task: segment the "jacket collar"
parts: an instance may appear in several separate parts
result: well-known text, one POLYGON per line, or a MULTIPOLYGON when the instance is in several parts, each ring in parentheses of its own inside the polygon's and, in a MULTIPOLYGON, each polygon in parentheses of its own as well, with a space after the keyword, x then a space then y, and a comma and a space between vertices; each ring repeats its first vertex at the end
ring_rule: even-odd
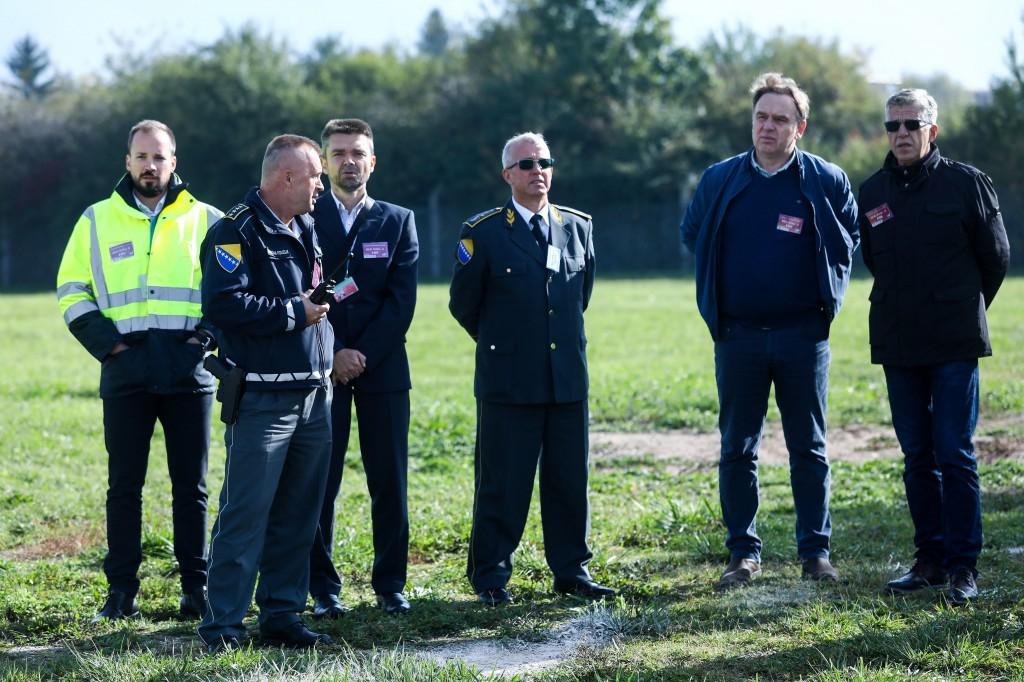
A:
MULTIPOLYGON (((137 211, 136 203, 134 193, 134 187, 131 178, 126 171, 116 185, 114 191, 125 203, 131 209, 137 211)), ((164 208, 165 209, 174 204, 181 192, 187 189, 188 184, 183 181, 177 173, 172 173, 167 192, 164 208)))
MULTIPOLYGON (((259 187, 252 187, 248 192, 245 199, 245 203, 250 206, 259 220, 269 232, 294 236, 296 235, 285 225, 281 223, 279 218, 271 211, 259 193, 259 187)), ((312 230, 313 220, 309 214, 301 214, 294 217, 300 232, 312 230)))
POLYGON ((883 169, 900 182, 916 187, 934 172, 941 160, 941 155, 939 149, 935 143, 931 143, 930 151, 924 158, 909 166, 900 166, 892 152, 888 152, 883 163, 883 169))

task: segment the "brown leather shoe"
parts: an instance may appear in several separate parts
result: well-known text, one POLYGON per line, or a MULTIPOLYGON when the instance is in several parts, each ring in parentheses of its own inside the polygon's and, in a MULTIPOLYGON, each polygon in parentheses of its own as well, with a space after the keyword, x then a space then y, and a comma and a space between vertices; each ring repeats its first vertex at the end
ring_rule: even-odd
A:
POLYGON ((761 573, 760 565, 758 561, 750 558, 738 558, 734 557, 730 561, 722 575, 715 585, 715 589, 720 590, 726 590, 738 587, 746 586, 757 576, 761 573))
POLYGON ((823 557, 813 557, 803 561, 802 568, 802 577, 805 579, 819 581, 834 581, 838 580, 838 573, 827 558, 823 557))

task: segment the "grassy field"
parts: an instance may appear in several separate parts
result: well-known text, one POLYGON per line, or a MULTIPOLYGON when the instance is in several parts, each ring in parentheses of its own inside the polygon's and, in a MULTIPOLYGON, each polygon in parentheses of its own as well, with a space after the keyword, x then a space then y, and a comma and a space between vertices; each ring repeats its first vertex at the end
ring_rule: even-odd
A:
MULTIPOLYGON (((356 610, 326 628, 339 644, 302 655, 255 647, 216 658, 206 657, 193 635, 195 623, 176 621, 177 582, 171 545, 170 496, 161 435, 155 439, 146 490, 142 619, 111 625, 89 625, 107 589, 100 568, 104 550, 103 512, 106 478, 96 364, 64 329, 52 295, 5 296, 0 328, 3 379, 0 386, 0 680, 265 680, 476 679, 477 673, 460 661, 434 662, 413 653, 440 642, 494 639, 511 647, 547 642, 568 623, 584 624, 593 640, 561 665, 534 677, 555 680, 745 679, 1024 679, 1024 462, 1015 457, 993 458, 981 466, 986 544, 980 568, 983 598, 967 609, 950 609, 934 594, 893 600, 878 590, 912 555, 912 531, 904 499, 900 461, 836 462, 833 473, 833 555, 843 579, 834 585, 801 582, 793 537, 793 506, 785 467, 763 467, 759 530, 765 542, 765 574, 752 589, 719 596, 710 589, 726 558, 718 509, 716 469, 683 452, 669 459, 648 456, 594 459, 591 482, 593 573, 622 592, 616 603, 597 607, 553 596, 543 556, 537 500, 510 586, 518 602, 505 610, 477 608, 463 572, 471 514, 473 345, 447 313, 445 286, 421 286, 419 310, 408 340, 414 383, 410 481, 412 614, 396 621, 372 607, 368 500, 358 456, 350 456, 339 504, 335 558, 347 582, 343 596, 356 610)), ((714 429, 717 411, 711 342, 694 306, 693 283, 682 279, 600 280, 587 318, 594 430, 714 429)), ((888 417, 882 372, 867 361, 867 282, 855 281, 833 331, 829 426, 886 425, 888 417)), ((982 362, 982 432, 1021 440, 1024 393, 1024 279, 1014 279, 1001 291, 990 317, 995 356, 982 362)), ((223 473, 222 427, 216 421, 209 479, 212 519, 223 473)))

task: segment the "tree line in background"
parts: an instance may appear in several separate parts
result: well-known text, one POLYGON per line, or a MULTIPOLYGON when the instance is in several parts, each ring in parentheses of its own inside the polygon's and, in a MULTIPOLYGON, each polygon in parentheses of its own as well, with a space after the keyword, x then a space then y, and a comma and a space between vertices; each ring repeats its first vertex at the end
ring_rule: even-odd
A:
MULTIPOLYGON (((423 275, 445 276, 460 221, 469 215, 507 200, 507 188, 499 177, 499 155, 504 139, 523 130, 543 131, 558 162, 552 199, 594 213, 603 272, 669 271, 685 265, 676 229, 690 192, 706 165, 751 146, 749 85, 757 74, 770 69, 794 77, 811 96, 810 123, 801 147, 841 164, 856 186, 879 166, 887 147, 881 123, 888 87, 868 83, 865 56, 840 50, 836 41, 780 34, 762 39, 743 27, 712 33, 695 49, 675 45, 660 0, 507 0, 504 9, 468 30, 453 30, 438 9, 429 13, 416 48, 352 49, 337 35, 328 35, 309 46, 297 46, 251 27, 227 31, 215 43, 157 56, 126 51, 108 60, 107 74, 73 79, 53 76, 44 46, 27 36, 9 54, 10 85, 0 104, 0 287, 51 287, 63 246, 78 215, 91 203, 108 195, 123 171, 127 129, 140 118, 157 118, 171 125, 178 139, 178 170, 200 198, 227 210, 257 181, 264 147, 272 135, 292 131, 317 138, 325 120, 336 117, 363 117, 374 127, 378 168, 370 184, 371 195, 415 208, 423 247, 423 275)), ((981 103, 948 78, 904 76, 904 84, 928 88, 939 99, 942 152, 979 166, 995 179, 1018 261, 1024 222, 1008 200, 1024 195, 1024 142, 1012 134, 1024 120, 1024 69, 1012 40, 1008 44, 1009 73, 981 103)))

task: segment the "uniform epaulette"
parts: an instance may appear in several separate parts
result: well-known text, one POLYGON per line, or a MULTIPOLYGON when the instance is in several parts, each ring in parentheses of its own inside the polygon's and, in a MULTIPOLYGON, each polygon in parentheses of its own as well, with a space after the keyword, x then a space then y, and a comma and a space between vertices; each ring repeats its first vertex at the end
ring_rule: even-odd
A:
POLYGON ((559 210, 568 212, 575 215, 583 218, 587 220, 592 220, 592 216, 588 214, 573 208, 561 205, 552 204, 553 207, 559 210))
POLYGON ((971 177, 983 176, 989 178, 984 172, 977 168, 968 164, 943 157, 943 159, 950 167, 963 173, 971 177))
POLYGON ((234 206, 224 214, 224 218, 231 220, 235 220, 251 208, 246 203, 241 203, 234 206))
POLYGON ((467 227, 472 228, 484 220, 500 212, 502 207, 497 207, 482 212, 475 215, 466 220, 465 223, 467 227))

